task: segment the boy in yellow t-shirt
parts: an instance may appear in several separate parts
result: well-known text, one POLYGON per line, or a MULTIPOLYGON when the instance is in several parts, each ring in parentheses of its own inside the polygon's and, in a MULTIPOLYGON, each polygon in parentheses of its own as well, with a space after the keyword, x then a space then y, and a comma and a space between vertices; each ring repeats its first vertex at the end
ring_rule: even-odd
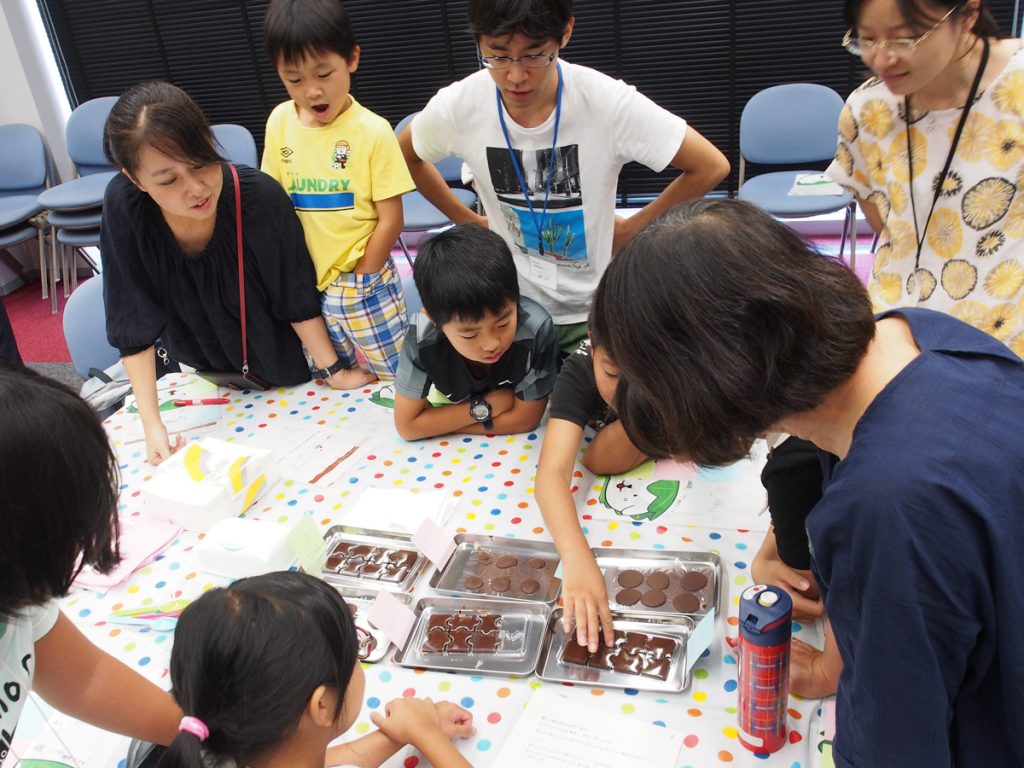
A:
POLYGON ((290 195, 304 228, 307 244, 315 265, 324 318, 339 356, 338 367, 350 369, 349 385, 354 388, 376 379, 393 380, 408 322, 402 289, 390 253, 403 227, 402 195, 415 188, 389 122, 360 105, 350 94, 351 76, 357 69, 360 53, 348 15, 339 0, 272 0, 264 25, 266 49, 292 99, 277 106, 268 118, 261 170, 278 180, 290 195), (371 371, 359 368, 355 348, 365 356, 371 371))

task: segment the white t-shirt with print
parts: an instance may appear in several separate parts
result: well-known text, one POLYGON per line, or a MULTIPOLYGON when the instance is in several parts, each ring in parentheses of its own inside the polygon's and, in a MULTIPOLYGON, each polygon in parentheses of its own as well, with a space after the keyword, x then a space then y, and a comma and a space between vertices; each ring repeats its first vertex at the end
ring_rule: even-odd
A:
POLYGON ((514 254, 522 293, 545 307, 557 325, 585 321, 593 293, 611 258, 617 182, 620 170, 627 162, 636 161, 661 172, 675 156, 685 136, 687 122, 663 109, 629 85, 594 70, 562 60, 563 96, 547 212, 537 237, 548 181, 556 117, 555 110, 541 126, 523 129, 504 111, 505 122, 536 212, 531 216, 499 122, 495 83, 485 69, 440 90, 412 123, 413 147, 420 158, 433 163, 452 155, 462 158, 471 171, 491 229, 503 236, 514 254))
POLYGON ((1003 70, 972 105, 942 192, 927 227, 919 265, 915 271, 917 240, 924 231, 938 176, 942 170, 963 111, 958 108, 917 112, 912 100, 909 133, 913 163, 913 206, 911 196, 904 99, 893 95, 881 80, 871 78, 850 95, 840 116, 837 153, 827 172, 834 180, 876 206, 883 222, 868 288, 876 311, 917 305, 950 314, 1003 340, 1019 355, 1024 355, 1024 166, 1024 47, 1017 49, 1003 70))
POLYGON ((44 605, 30 608, 14 618, 0 618, 0 692, 0 764, 6 759, 23 706, 30 693, 35 667, 35 643, 47 634, 54 626, 59 615, 59 610, 55 601, 44 605))

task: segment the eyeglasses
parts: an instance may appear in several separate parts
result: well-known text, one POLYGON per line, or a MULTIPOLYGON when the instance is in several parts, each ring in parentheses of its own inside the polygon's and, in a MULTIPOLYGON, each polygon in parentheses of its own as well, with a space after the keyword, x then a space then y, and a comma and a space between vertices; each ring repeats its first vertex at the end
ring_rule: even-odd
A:
POLYGON ((537 54, 518 57, 498 56, 479 56, 481 62, 484 67, 491 69, 500 70, 509 68, 515 63, 530 69, 537 69, 544 68, 550 65, 557 55, 557 50, 549 54, 537 54))
POLYGON ((928 30, 919 36, 911 38, 897 38, 877 41, 861 39, 853 36, 853 28, 848 29, 844 36, 841 45, 852 55, 863 57, 869 55, 873 55, 879 51, 886 51, 896 57, 905 57, 911 55, 924 40, 941 25, 957 10, 963 6, 956 6, 950 10, 928 30))

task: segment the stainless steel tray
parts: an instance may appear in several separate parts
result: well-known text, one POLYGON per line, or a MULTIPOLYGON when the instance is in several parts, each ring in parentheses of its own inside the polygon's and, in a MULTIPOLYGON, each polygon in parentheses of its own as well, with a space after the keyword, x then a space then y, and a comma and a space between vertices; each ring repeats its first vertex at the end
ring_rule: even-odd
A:
MULTIPOLYGON (((356 608, 353 618, 358 629, 365 631, 372 640, 370 649, 366 657, 360 660, 372 663, 379 662, 385 658, 392 644, 391 640, 387 636, 368 621, 368 615, 379 590, 358 586, 349 586, 335 585, 336 590, 342 595, 349 606, 356 608)), ((412 601, 412 595, 405 593, 395 593, 395 598, 404 605, 409 606, 412 601)))
POLYGON ((411 592, 415 582, 427 564, 427 558, 412 545, 408 536, 389 532, 376 531, 350 526, 336 525, 326 531, 324 539, 327 544, 328 559, 320 573, 323 579, 336 586, 358 587, 369 588, 374 591, 382 589, 394 592, 411 592), (390 581, 365 575, 339 573, 327 568, 331 552, 341 542, 364 545, 381 550, 405 550, 415 554, 415 560, 404 575, 398 581, 390 581))
MULTIPOLYGON (((638 550, 607 548, 594 548, 593 552, 598 565, 604 575, 610 605, 614 611, 623 611, 631 614, 661 616, 688 615, 696 618, 713 613, 718 607, 721 569, 719 557, 716 553, 660 550, 638 550), (658 570, 669 576, 669 586, 662 590, 666 597, 664 604, 656 607, 649 607, 639 602, 629 605, 618 602, 617 597, 624 589, 618 582, 619 574, 627 570, 637 570, 646 576, 658 570), (679 581, 684 574, 692 571, 702 572, 708 579, 707 585, 697 591, 684 590, 679 581), (690 594, 696 597, 699 604, 696 610, 681 611, 673 607, 673 601, 683 594, 690 594)), ((651 588, 645 582, 639 589, 643 593, 651 588)))
POLYGON ((613 611, 613 628, 626 632, 635 632, 674 639, 677 643, 672 655, 666 680, 636 674, 589 667, 562 661, 562 655, 567 643, 574 639, 574 629, 566 634, 562 622, 562 608, 556 608, 551 614, 536 671, 539 677, 547 681, 599 686, 604 687, 669 692, 678 692, 686 689, 692 680, 687 664, 687 644, 694 626, 692 619, 687 616, 650 617, 613 611))
POLYGON ((556 548, 550 543, 481 535, 460 534, 455 537, 456 549, 441 571, 434 570, 428 585, 440 594, 455 596, 488 596, 506 600, 519 600, 554 604, 560 592, 562 580, 554 576, 560 559, 556 548), (504 592, 495 591, 490 584, 501 575, 510 579, 510 588, 504 592), (512 556, 518 561, 514 567, 500 569, 495 566, 500 556, 512 556), (539 582, 541 590, 531 595, 520 589, 527 579, 539 582), (471 578, 478 578, 484 583, 476 589, 468 588, 466 581, 471 578), (543 568, 532 568, 529 561, 544 561, 543 568), (491 556, 491 563, 482 562, 482 557, 491 556))
POLYGON ((551 611, 546 604, 485 599, 423 598, 416 603, 414 609, 417 619, 404 648, 396 651, 392 661, 402 666, 449 671, 460 671, 484 674, 531 675, 535 669, 551 611), (482 616, 497 615, 501 617, 499 651, 492 653, 443 653, 425 652, 423 648, 429 622, 432 616, 458 613, 482 616))

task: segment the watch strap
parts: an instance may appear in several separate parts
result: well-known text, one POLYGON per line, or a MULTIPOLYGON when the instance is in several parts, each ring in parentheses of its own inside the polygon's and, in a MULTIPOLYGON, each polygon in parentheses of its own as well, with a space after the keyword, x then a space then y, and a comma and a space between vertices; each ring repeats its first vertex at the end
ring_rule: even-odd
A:
POLYGON ((337 361, 329 367, 321 369, 312 369, 311 373, 314 380, 325 380, 329 378, 346 367, 343 360, 339 357, 337 361))

